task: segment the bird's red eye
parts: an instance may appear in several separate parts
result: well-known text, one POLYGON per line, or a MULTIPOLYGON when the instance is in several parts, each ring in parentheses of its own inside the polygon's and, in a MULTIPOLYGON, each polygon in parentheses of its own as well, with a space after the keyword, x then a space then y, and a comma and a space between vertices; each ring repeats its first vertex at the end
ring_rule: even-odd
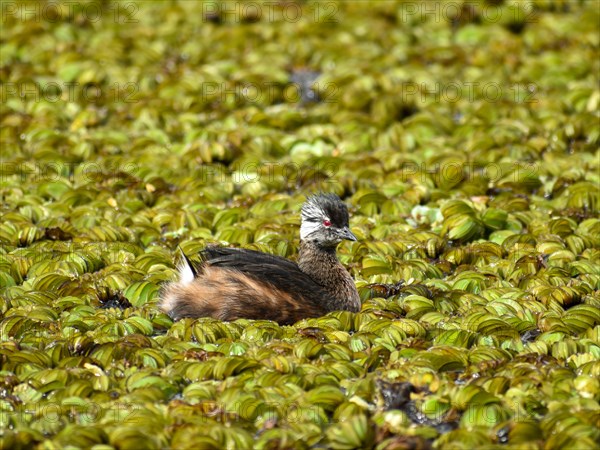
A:
POLYGON ((325 219, 324 221, 323 219, 323 224, 326 228, 327 227, 331 226, 331 222, 329 220, 325 219))

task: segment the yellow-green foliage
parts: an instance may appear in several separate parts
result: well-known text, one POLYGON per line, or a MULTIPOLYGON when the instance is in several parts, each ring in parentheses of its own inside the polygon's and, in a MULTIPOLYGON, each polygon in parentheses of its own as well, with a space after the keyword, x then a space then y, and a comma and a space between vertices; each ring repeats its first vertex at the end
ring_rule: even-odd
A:
POLYGON ((1 130, 0 193, 0 447, 13 449, 106 448, 272 449, 277 448, 509 448, 514 449, 595 448, 599 440, 600 352, 599 87, 599 11, 597 1, 238 1, 2 2, 0 53, 1 130), (298 248, 299 208, 306 194, 319 190, 338 193, 349 205, 356 242, 340 245, 339 256, 356 280, 364 304, 361 313, 338 312, 285 327, 266 321, 171 320, 156 308, 160 286, 176 276, 174 261, 178 245, 192 259, 208 243, 241 246, 295 258, 298 248))

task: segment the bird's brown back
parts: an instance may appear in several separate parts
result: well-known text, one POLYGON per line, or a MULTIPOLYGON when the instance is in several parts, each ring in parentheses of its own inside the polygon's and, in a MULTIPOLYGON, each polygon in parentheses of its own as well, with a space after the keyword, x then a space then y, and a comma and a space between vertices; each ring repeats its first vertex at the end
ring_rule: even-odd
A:
POLYGON ((289 324, 308 317, 317 317, 329 312, 324 306, 331 303, 328 292, 298 268, 294 262, 276 256, 249 250, 209 247, 202 253, 203 263, 199 268, 197 276, 190 283, 177 282, 167 285, 162 292, 161 308, 169 313, 174 320, 186 317, 212 317, 223 320, 230 321, 240 318, 274 320, 281 324, 289 324))

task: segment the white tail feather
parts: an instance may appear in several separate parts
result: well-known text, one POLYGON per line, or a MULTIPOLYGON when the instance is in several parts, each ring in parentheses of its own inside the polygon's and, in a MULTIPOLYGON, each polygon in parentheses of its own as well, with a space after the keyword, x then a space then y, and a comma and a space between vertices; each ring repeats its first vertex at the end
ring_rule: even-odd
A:
POLYGON ((182 259, 178 265, 179 276, 179 280, 181 284, 186 285, 191 284, 195 277, 194 273, 191 267, 186 259, 182 257, 182 259))

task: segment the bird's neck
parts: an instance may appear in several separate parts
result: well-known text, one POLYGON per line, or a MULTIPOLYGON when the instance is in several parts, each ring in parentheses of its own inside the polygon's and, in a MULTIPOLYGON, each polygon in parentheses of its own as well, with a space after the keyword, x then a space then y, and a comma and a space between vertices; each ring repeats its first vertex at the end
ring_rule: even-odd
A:
POLYGON ((306 241, 301 241, 299 252, 298 264, 301 270, 320 284, 325 287, 336 281, 327 276, 332 267, 342 267, 336 255, 336 248, 332 247, 324 248, 312 242, 306 241))
POLYGON ((332 298, 332 302, 329 309, 348 309, 357 312, 360 308, 360 299, 352 278, 348 272, 339 261, 336 255, 336 247, 323 248, 312 242, 306 241, 301 241, 299 253, 298 264, 301 270, 312 278, 317 283, 329 292, 332 298))

